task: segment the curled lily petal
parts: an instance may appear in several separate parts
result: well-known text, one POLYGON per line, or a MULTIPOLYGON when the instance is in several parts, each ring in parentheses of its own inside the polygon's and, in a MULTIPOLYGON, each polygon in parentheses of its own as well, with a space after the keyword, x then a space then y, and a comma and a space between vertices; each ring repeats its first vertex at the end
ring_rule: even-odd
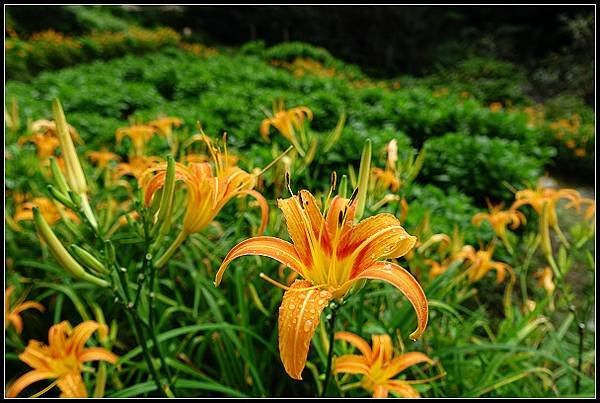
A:
POLYGON ((115 354, 104 348, 93 347, 91 348, 86 348, 83 352, 79 354, 79 358, 80 362, 97 361, 106 361, 114 365, 118 360, 119 357, 115 354))
POLYGON ((94 321, 85 321, 75 327, 71 336, 70 345, 72 350, 79 356, 84 350, 85 344, 95 331, 97 330, 105 334, 107 333, 107 326, 98 323, 94 321))
POLYGON ((296 280, 284 294, 282 303, 279 309, 279 318, 278 322, 280 355, 286 372, 294 379, 301 380, 301 373, 305 366, 311 339, 319 322, 321 312, 332 298, 332 294, 328 291, 311 288, 313 284, 305 280, 296 280))
POLYGON ((243 190, 239 193, 251 195, 250 196, 254 197, 258 201, 261 211, 261 223, 260 227, 258 231, 258 235, 262 235, 267 225, 269 208, 266 199, 258 192, 254 190, 243 190))
POLYGON ((403 371, 407 368, 411 366, 422 362, 433 363, 433 362, 429 357, 422 353, 418 352, 410 352, 401 355, 393 359, 390 363, 388 367, 388 374, 390 378, 394 377, 398 374, 403 371))
POLYGON ((382 385, 376 385, 374 388, 373 398, 387 398, 389 393, 389 389, 382 385))
POLYGON ((37 370, 33 370, 26 373, 13 382, 8 389, 6 393, 6 398, 13 398, 19 395, 19 393, 30 385, 41 380, 48 379, 55 377, 55 374, 49 371, 37 370))
POLYGON ((418 327, 409 337, 413 340, 419 339, 426 327, 428 319, 428 303, 423 290, 415 278, 410 273, 400 266, 396 264, 388 262, 376 262, 369 267, 358 274, 352 281, 358 279, 377 279, 385 281, 395 286, 407 297, 414 308, 417 315, 417 321, 418 327))
POLYGON ((248 239, 235 246, 228 254, 223 261, 216 275, 215 281, 215 285, 219 285, 225 270, 231 261, 241 256, 254 255, 266 256, 274 259, 286 265, 295 271, 302 275, 304 267, 296 250, 292 244, 277 238, 265 236, 261 236, 248 239))
POLYGON ((73 398, 80 397, 84 398, 88 396, 86 387, 79 371, 74 371, 59 378, 57 384, 61 391, 60 398, 73 398))
POLYGON ((358 355, 344 355, 336 358, 335 357, 333 369, 334 373, 366 374, 368 373, 370 368, 368 360, 364 356, 358 355))
POLYGON ((367 360, 371 361, 372 350, 368 343, 363 339, 355 334, 349 332, 345 332, 336 332, 335 336, 335 340, 343 340, 348 342, 357 348, 358 348, 361 353, 365 356, 367 360))
POLYGON ((419 392, 413 387, 405 382, 398 380, 389 380, 388 383, 388 388, 393 391, 397 393, 401 396, 405 398, 416 398, 420 397, 419 392))

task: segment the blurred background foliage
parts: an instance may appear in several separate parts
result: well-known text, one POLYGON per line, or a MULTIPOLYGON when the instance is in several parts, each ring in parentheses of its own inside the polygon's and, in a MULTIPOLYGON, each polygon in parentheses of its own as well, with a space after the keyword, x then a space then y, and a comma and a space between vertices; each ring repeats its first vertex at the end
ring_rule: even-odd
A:
POLYGON ((537 100, 563 93, 583 97, 589 105, 594 101, 594 10, 592 6, 529 6, 513 7, 407 6, 400 7, 384 6, 333 6, 321 7, 299 6, 124 6, 45 6, 15 7, 7 6, 6 27, 26 37, 32 33, 49 29, 81 36, 96 30, 123 31, 130 23, 148 27, 169 26, 181 32, 186 29, 192 39, 210 45, 239 46, 249 41, 262 40, 268 47, 282 42, 299 41, 326 48, 336 57, 359 66, 371 76, 390 77, 405 74, 421 76, 437 73, 471 77, 475 65, 463 62, 474 57, 498 59, 498 64, 489 64, 482 73, 490 78, 509 77, 518 69, 518 75, 529 79, 527 93, 537 100))

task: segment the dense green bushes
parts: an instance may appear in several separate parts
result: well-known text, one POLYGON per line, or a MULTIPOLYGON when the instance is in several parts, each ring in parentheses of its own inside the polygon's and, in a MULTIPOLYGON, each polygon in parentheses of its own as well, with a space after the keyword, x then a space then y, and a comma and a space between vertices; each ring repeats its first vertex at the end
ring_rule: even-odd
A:
MULTIPOLYGON (((306 105, 315 112, 310 128, 323 138, 333 129, 342 113, 347 113, 347 121, 340 140, 329 152, 331 157, 314 160, 321 177, 327 177, 332 166, 342 160, 357 165, 364 139, 371 138, 378 153, 394 136, 407 136, 414 147, 420 148, 425 142, 430 150, 422 176, 446 189, 453 185, 482 203, 484 195, 506 200, 511 195, 503 181, 520 188, 524 181, 534 182, 548 164, 551 151, 542 146, 555 144, 547 122, 537 125, 531 124, 531 117, 520 109, 492 108, 473 97, 465 97, 453 91, 430 90, 422 84, 403 89, 373 81, 359 82, 338 77, 307 75, 296 77, 287 69, 271 66, 253 52, 245 51, 245 55, 217 55, 205 58, 175 48, 140 57, 129 56, 108 62, 99 62, 41 74, 30 84, 8 82, 7 101, 15 97, 21 109, 21 121, 50 117, 50 100, 59 95, 71 119, 81 130, 88 147, 95 148, 113 140, 115 128, 127 125, 128 120, 147 121, 162 113, 183 118, 185 130, 194 131, 196 121, 200 120, 206 132, 216 134, 227 130, 231 142, 242 149, 257 144, 264 144, 258 133, 260 123, 274 100, 284 99, 287 107, 306 105), (442 137, 445 133, 461 133, 442 137)), ((282 44, 274 54, 299 56, 311 47, 293 44, 287 50, 282 44)), ((274 134, 270 139, 281 151, 287 147, 288 141, 274 134)), ((253 166, 267 163, 272 155, 256 155, 253 166)))
POLYGON ((448 133, 446 135, 428 140, 425 144, 426 158, 419 178, 445 188, 456 187, 465 193, 478 199, 482 202, 481 198, 484 194, 496 200, 511 201, 515 197, 506 185, 516 187, 522 187, 527 184, 534 186, 537 179, 543 172, 544 163, 555 151, 547 148, 536 152, 525 148, 517 142, 500 139, 493 139, 483 136, 466 136, 461 133, 448 133), (535 154, 546 156, 546 160, 535 158, 535 154))
POLYGON ((180 38, 179 34, 170 28, 160 28, 153 30, 138 28, 131 28, 120 32, 105 31, 92 33, 83 37, 73 38, 52 30, 36 33, 28 40, 12 38, 7 39, 5 44, 6 74, 8 79, 27 80, 41 71, 66 67, 85 62, 89 62, 100 59, 109 59, 129 54, 139 54, 179 44, 180 38))

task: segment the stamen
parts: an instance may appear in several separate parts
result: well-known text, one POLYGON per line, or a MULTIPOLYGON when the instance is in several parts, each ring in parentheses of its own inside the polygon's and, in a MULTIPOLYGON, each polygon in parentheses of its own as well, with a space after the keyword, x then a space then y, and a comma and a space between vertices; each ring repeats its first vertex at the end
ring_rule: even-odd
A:
POLYGON ((446 375, 445 371, 444 373, 442 373, 430 378, 418 380, 402 380, 403 383, 410 384, 421 384, 433 381, 441 378, 445 376, 446 375))
POLYGON ((36 398, 42 395, 47 392, 55 386, 56 386, 60 378, 57 379, 45 388, 42 390, 29 397, 31 398, 36 398))
POLYGON ((264 173, 276 163, 284 156, 295 147, 292 145, 291 145, 282 153, 278 156, 264 168, 256 175, 258 177, 262 175, 264 173))
POLYGON ((302 197, 302 193, 300 192, 299 191, 298 195, 300 203, 301 208, 304 209, 305 209, 305 205, 304 201, 302 197))
POLYGON ((359 188, 360 187, 356 187, 353 192, 347 204, 348 206, 352 204, 356 198, 358 194, 359 188))
POLYGON ((344 218, 344 212, 340 210, 339 212, 338 219, 338 226, 340 226, 340 228, 343 224, 344 218))
POLYGON ((291 180, 290 175, 288 171, 286 171, 285 176, 286 185, 288 189, 289 193, 290 191, 291 196, 294 196, 294 194, 291 188, 291 180))
POLYGON ((261 272, 259 275, 260 278, 274 285, 287 291, 288 289, 289 291, 290 287, 284 285, 271 278, 265 274, 261 272))
POLYGON ((336 171, 333 171, 331 175, 331 192, 335 191, 336 186, 337 182, 337 175, 336 171))

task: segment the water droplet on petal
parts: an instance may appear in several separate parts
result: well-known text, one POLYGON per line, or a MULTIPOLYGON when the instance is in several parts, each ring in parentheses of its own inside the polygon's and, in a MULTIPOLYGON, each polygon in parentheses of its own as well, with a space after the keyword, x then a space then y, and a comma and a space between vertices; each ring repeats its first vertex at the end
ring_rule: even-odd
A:
POLYGON ((306 320, 304 324, 304 326, 303 330, 306 332, 308 332, 312 326, 312 321, 310 320, 306 320))

